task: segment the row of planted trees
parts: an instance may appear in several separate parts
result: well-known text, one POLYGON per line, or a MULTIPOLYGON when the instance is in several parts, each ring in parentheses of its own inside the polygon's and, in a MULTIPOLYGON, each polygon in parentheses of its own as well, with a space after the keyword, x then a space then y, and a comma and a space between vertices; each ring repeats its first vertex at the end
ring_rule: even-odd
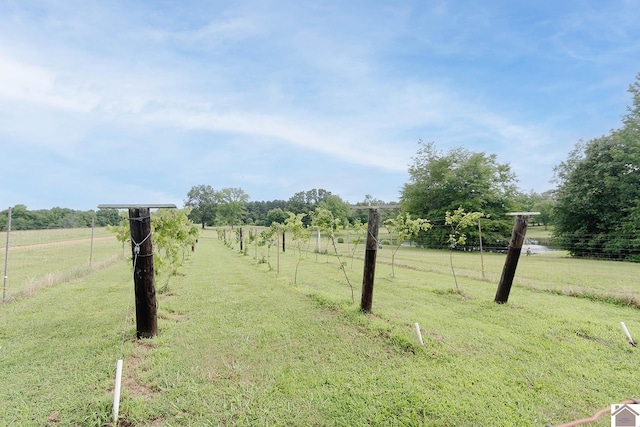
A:
MULTIPOLYGON (((231 248, 235 248, 239 244, 242 252, 247 256, 251 246, 255 248, 255 262, 268 264, 271 270, 271 249, 275 246, 277 255, 282 241, 282 251, 286 250, 285 238, 289 238, 288 247, 296 251, 296 262, 293 281, 297 283, 300 264, 309 250, 313 233, 317 236, 315 249, 316 259, 319 253, 333 253, 350 289, 352 301, 355 302, 355 290, 346 270, 347 265, 338 249, 338 243, 343 243, 343 239, 337 236, 341 230, 348 229, 350 234, 347 253, 351 260, 351 269, 358 247, 367 240, 367 224, 357 220, 355 224, 344 223, 327 209, 319 208, 308 214, 295 214, 288 211, 284 223, 275 223, 259 231, 249 230, 248 234, 244 234, 242 228, 237 229, 232 237, 232 230, 218 228, 218 238, 231 248), (259 246, 266 247, 267 256, 258 260, 257 250, 259 246), (327 246, 323 251, 320 246, 321 234, 327 238, 327 246), (307 215, 311 218, 310 225, 304 225, 307 215), (332 250, 328 250, 329 244, 332 250)), ((430 230, 433 226, 428 220, 414 217, 407 213, 402 213, 383 222, 387 231, 392 237, 392 253, 391 258, 392 274, 395 278, 395 255, 403 245, 414 240, 421 234, 430 230)), ((450 228, 449 243, 451 268, 457 290, 458 285, 453 262, 453 251, 459 246, 465 245, 467 237, 466 230, 477 227, 479 221, 484 215, 479 212, 466 212, 462 207, 452 212, 446 211, 445 224, 450 228)), ((279 274, 279 262, 276 268, 279 274)), ((380 248, 381 243, 377 242, 380 248)))

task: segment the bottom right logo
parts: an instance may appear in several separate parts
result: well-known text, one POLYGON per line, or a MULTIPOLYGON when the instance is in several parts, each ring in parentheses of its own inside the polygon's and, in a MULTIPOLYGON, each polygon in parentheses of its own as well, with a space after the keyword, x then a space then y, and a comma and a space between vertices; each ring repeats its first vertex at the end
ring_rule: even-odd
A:
POLYGON ((611 406, 611 427, 640 427, 640 404, 617 404, 611 406))

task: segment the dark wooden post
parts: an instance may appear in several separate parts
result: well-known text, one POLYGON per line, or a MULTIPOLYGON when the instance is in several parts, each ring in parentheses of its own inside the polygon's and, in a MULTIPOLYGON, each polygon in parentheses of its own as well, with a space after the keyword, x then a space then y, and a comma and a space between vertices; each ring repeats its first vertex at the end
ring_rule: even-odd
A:
POLYGON ((516 217, 506 259, 502 274, 494 301, 496 303, 502 304, 507 302, 515 274, 526 232, 529 216, 538 213, 530 212, 524 212, 520 213, 508 214, 517 216, 516 217))
POLYGON ((243 231, 241 226, 239 229, 240 251, 243 251, 243 231))
POLYGON ((368 230, 365 253, 363 279, 361 301, 361 311, 367 313, 371 313, 372 304, 374 283, 376 260, 378 245, 379 221, 379 216, 377 208, 370 208, 368 219, 368 230))
POLYGON ((286 249, 285 240, 285 233, 286 233, 283 229, 282 236, 282 252, 284 253, 286 249))
POLYGON ((157 303, 155 289, 155 278, 151 232, 151 226, 150 209, 145 207, 129 208, 129 214, 134 274, 134 279, 136 314, 136 338, 150 338, 157 335, 157 303))

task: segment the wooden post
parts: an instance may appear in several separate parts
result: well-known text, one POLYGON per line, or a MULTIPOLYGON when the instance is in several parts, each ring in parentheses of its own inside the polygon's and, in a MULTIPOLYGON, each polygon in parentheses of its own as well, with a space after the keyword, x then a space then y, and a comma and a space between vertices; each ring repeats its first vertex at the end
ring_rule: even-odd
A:
POLYGON ((239 229, 240 251, 242 252, 243 250, 243 230, 241 226, 239 229))
POLYGON ((500 304, 506 303, 508 299, 520 255, 526 232, 529 216, 535 214, 539 214, 536 212, 521 212, 517 213, 507 214, 516 216, 513 230, 504 267, 498 288, 495 297, 494 302, 500 304))
POLYGON ((282 236, 282 252, 284 253, 286 249, 285 240, 285 235, 286 231, 284 230, 283 229, 282 236))
POLYGON ((482 232, 480 219, 478 219, 479 240, 479 244, 481 263, 482 278, 484 281, 485 277, 485 272, 483 258, 483 249, 482 232))
POLYGON ((95 221, 95 217, 92 218, 91 231, 91 239, 90 250, 89 265, 91 268, 92 263, 93 247, 94 237, 95 221))
POLYGON ((135 301, 136 309, 136 338, 150 338, 157 335, 157 303, 155 291, 155 278, 151 232, 150 208, 129 208, 129 214, 134 272, 135 301))
POLYGON ((375 273, 376 260, 378 245, 379 221, 379 216, 377 208, 369 208, 368 230, 365 253, 363 279, 361 301, 361 312, 370 313, 372 308, 373 292, 375 273))
POLYGON ((6 297, 6 292, 8 276, 8 263, 9 245, 11 229, 12 213, 12 207, 9 207, 8 210, 7 231, 6 236, 5 257, 4 264, 4 276, 3 283, 2 302, 5 303, 6 297))
POLYGON ((279 240, 280 240, 279 233, 278 231, 277 236, 277 242, 276 246, 277 262, 276 275, 279 275, 280 259, 279 240))

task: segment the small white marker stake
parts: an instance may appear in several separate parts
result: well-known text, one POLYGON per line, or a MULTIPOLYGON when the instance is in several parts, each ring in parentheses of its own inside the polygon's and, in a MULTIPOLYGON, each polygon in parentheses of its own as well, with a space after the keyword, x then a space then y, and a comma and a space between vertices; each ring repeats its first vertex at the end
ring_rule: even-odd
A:
POLYGON ((114 402, 113 406, 114 420, 114 425, 117 425, 118 422, 119 404, 121 385, 121 381, 123 362, 121 359, 117 361, 116 378, 114 392, 114 402))
POLYGON ((415 326, 419 341, 420 341, 421 345, 425 345, 424 344, 420 328, 419 324, 416 321, 415 326))
POLYGON ((630 344, 635 347, 637 346, 627 328, 624 322, 620 322, 623 329, 627 337, 630 344))

